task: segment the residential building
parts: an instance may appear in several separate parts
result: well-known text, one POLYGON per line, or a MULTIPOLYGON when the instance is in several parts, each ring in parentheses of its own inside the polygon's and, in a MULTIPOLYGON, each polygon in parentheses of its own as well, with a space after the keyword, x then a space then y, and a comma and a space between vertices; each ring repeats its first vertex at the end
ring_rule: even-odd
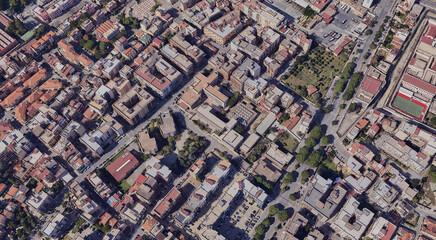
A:
POLYGON ((327 220, 336 214, 338 209, 342 206, 346 198, 347 190, 340 184, 333 184, 332 180, 324 178, 316 173, 313 184, 308 194, 304 199, 304 203, 316 211, 323 221, 327 220))
POLYGON ((266 89, 268 82, 262 78, 250 79, 252 78, 247 78, 244 83, 243 89, 245 94, 249 99, 254 100, 258 99, 262 94, 265 89, 266 89))
POLYGON ((397 227, 392 223, 386 219, 382 217, 378 217, 377 219, 371 226, 368 230, 368 232, 367 236, 371 238, 371 239, 380 240, 391 239, 397 227))
POLYGON ((269 181, 273 183, 276 183, 282 175, 280 170, 275 166, 274 166, 270 160, 266 159, 262 159, 262 160, 256 162, 254 166, 255 166, 253 172, 257 175, 263 176, 269 181))
POLYGON ((156 139, 154 137, 150 137, 150 135, 147 130, 145 130, 138 133, 138 143, 141 151, 145 154, 156 154, 158 151, 158 147, 156 139))
POLYGON ((176 224, 180 226, 184 226, 192 221, 196 212, 203 207, 206 203, 210 195, 214 193, 218 188, 220 184, 227 175, 230 169, 231 164, 226 160, 220 160, 217 164, 212 170, 210 174, 207 175, 205 179, 198 188, 194 190, 194 191, 187 201, 176 214, 175 219, 176 224))
POLYGON ((150 88, 157 94, 163 98, 167 96, 172 92, 182 79, 183 75, 175 68, 169 63, 155 53, 146 61, 135 71, 134 76, 139 80, 141 84, 150 88))
POLYGON ((154 97, 142 88, 138 86, 136 86, 129 90, 126 94, 122 96, 113 104, 114 110, 118 114, 130 124, 134 125, 140 121, 153 107, 154 103, 154 97))
POLYGON ((279 168, 280 169, 282 168, 290 162, 293 157, 294 156, 290 153, 284 153, 284 152, 280 150, 278 145, 274 143, 272 143, 268 149, 266 153, 266 155, 271 161, 272 159, 273 164, 279 168))
POLYGON ((166 57, 174 64, 182 70, 182 71, 185 75, 189 75, 193 72, 194 68, 194 64, 184 55, 179 53, 178 52, 175 48, 170 46, 171 45, 165 45, 165 46, 161 48, 161 53, 166 57))
POLYGON ((334 220, 332 227, 335 231, 338 234, 342 237, 356 240, 360 239, 363 234, 366 230, 370 224, 375 214, 368 209, 364 207, 360 206, 360 204, 354 197, 350 197, 345 203, 340 211, 334 220))
POLYGON ((57 213, 53 218, 43 230, 42 233, 48 237, 51 238, 57 238, 62 235, 65 230, 70 226, 69 222, 70 222, 65 216, 60 213, 57 213))
POLYGON ((228 43, 231 38, 241 31, 243 27, 243 23, 241 22, 240 13, 237 11, 232 11, 225 15, 219 19, 204 26, 203 30, 205 35, 210 38, 214 41, 222 45, 228 43))
POLYGON ((255 21, 263 27, 269 27, 273 28, 278 29, 285 23, 285 16, 260 1, 256 0, 249 0, 242 3, 239 7, 243 13, 255 21))
POLYGON ((170 192, 160 201, 158 203, 154 209, 153 208, 153 213, 158 217, 161 219, 165 219, 166 216, 170 213, 172 209, 178 202, 181 197, 181 192, 175 188, 172 188, 170 192))
POLYGON ((108 42, 113 38, 120 32, 126 29, 125 28, 125 27, 115 19, 110 19, 99 25, 94 31, 94 33, 97 39, 104 42, 108 42))
POLYGON ((173 117, 172 117, 171 113, 165 113, 160 116, 160 117, 162 121, 162 124, 159 125, 159 127, 162 137, 167 138, 170 136, 174 136, 176 133, 177 132, 173 117))

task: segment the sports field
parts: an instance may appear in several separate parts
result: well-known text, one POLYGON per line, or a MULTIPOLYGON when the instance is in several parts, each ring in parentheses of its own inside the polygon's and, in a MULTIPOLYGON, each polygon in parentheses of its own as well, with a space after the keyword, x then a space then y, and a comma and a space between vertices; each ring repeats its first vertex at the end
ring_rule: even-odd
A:
POLYGON ((405 98, 406 97, 400 96, 403 94, 397 94, 392 104, 396 108, 416 118, 421 120, 422 119, 422 115, 425 110, 426 106, 425 105, 414 100, 405 98))

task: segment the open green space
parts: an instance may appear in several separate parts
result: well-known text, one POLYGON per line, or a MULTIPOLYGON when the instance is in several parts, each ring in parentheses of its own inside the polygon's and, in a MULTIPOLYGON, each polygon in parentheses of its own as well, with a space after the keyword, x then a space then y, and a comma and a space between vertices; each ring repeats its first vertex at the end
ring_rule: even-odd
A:
POLYGON ((123 192, 127 192, 131 187, 127 182, 126 180, 123 180, 120 185, 121 188, 123 192))
POLYGON ((294 139, 289 133, 283 132, 285 133, 281 133, 277 138, 277 143, 279 146, 281 148, 287 151, 288 152, 293 153, 297 147, 299 143, 299 142, 294 139))
POLYGON ((394 101, 393 104, 393 106, 417 118, 420 118, 422 111, 423 113, 424 108, 421 106, 413 102, 411 101, 413 100, 408 100, 400 96, 397 96, 394 101))
POLYGON ((297 57, 295 63, 282 80, 284 85, 292 89, 305 98, 307 94, 307 86, 314 85, 322 95, 317 97, 314 96, 315 99, 310 99, 317 101, 319 97, 323 97, 326 93, 334 77, 338 75, 347 61, 353 44, 348 44, 340 55, 336 56, 330 51, 321 46, 318 46, 312 49, 305 55, 297 57))

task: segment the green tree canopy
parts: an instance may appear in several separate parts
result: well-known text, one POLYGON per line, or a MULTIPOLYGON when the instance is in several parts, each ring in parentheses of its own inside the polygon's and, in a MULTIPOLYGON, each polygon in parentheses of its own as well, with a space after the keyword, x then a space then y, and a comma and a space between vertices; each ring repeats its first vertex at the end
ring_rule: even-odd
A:
POLYGON ((279 222, 284 222, 288 220, 289 218, 288 214, 286 210, 283 210, 278 213, 278 219, 281 221, 279 222))
POLYGON ((310 177, 310 173, 306 170, 305 170, 301 173, 301 177, 303 181, 305 181, 310 177))
POLYGON ((275 205, 272 205, 269 209, 269 216, 272 216, 278 213, 279 212, 279 208, 275 205))
POLYGON ((309 166, 313 168, 320 164, 322 162, 322 158, 321 153, 317 150, 314 151, 309 155, 307 163, 309 166))
POLYGON ((263 235, 265 230, 263 225, 261 224, 259 224, 259 225, 255 227, 255 230, 256 234, 263 235))
POLYGON ((268 219, 270 218, 265 218, 262 222, 261 224, 266 228, 268 228, 271 224, 270 220, 268 219))
POLYGON ((318 140, 321 138, 322 134, 322 127, 318 125, 316 126, 311 130, 310 135, 312 137, 318 140))
POLYGON ((324 145, 328 145, 330 142, 330 138, 327 136, 323 136, 321 139, 322 144, 324 145))
POLYGON ((316 139, 311 136, 309 137, 305 140, 305 146, 309 148, 310 148, 314 147, 317 143, 316 139))

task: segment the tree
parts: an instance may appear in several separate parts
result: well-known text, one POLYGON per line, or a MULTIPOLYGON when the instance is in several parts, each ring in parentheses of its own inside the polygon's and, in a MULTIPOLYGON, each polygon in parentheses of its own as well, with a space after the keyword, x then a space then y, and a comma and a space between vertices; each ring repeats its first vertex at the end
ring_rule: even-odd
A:
POLYGON ((51 189, 50 189, 53 194, 56 195, 64 188, 64 185, 62 181, 60 180, 58 180, 52 187, 51 189))
POLYGON ((9 22, 9 26, 5 30, 16 35, 17 36, 21 36, 25 33, 27 32, 27 28, 25 26, 23 22, 16 18, 11 22, 9 22))
POLYGON ((306 158, 309 154, 310 153, 309 148, 308 148, 304 146, 299 149, 299 153, 303 154, 306 158))
POLYGON ((286 210, 283 210, 279 212, 278 215, 278 219, 282 222, 284 222, 288 220, 289 218, 288 214, 286 210))
POLYGON ((315 12, 309 5, 304 9, 303 14, 303 15, 308 17, 313 18, 316 13, 315 12))
POLYGON ((293 173, 294 172, 288 172, 285 176, 282 181, 284 184, 290 184, 293 180, 295 177, 293 173))
POLYGON ((285 122, 290 118, 290 115, 287 113, 285 113, 281 115, 278 121, 279 121, 279 123, 283 124, 285 122))
POLYGON ((89 51, 92 51, 90 50, 94 49, 95 43, 93 40, 89 40, 84 44, 84 48, 89 51))
POLYGON ((105 51, 107 47, 107 43, 102 41, 99 43, 99 48, 101 51, 105 51))
POLYGON ((42 24, 42 25, 39 26, 35 29, 34 34, 35 38, 37 39, 41 38, 43 34, 44 34, 46 30, 46 26, 42 24))
POLYGON ((262 238, 262 236, 257 233, 253 236, 253 239, 251 240, 261 240, 262 238))
POLYGON ((371 35, 372 34, 372 30, 371 29, 367 29, 365 32, 366 35, 371 35))
POLYGON ((305 182, 310 176, 310 173, 306 170, 304 170, 301 174, 301 180, 305 182))
POLYGON ((370 52, 366 52, 363 57, 365 60, 368 59, 369 55, 370 57, 370 52))
POLYGON ((328 145, 330 142, 330 138, 327 136, 323 136, 321 139, 322 144, 324 145, 328 145))
POLYGON ((305 146, 309 148, 310 148, 314 147, 317 143, 316 139, 311 136, 309 137, 305 140, 305 146))
POLYGON ((5 4, 4 0, 0 0, 0 11, 6 10, 5 4))
POLYGON ((240 93, 238 92, 234 92, 233 96, 230 98, 227 104, 227 106, 229 106, 231 108, 237 104, 240 98, 240 93))
POLYGON ((243 134, 245 130, 243 126, 241 124, 237 124, 234 129, 234 130, 240 134, 243 134))
POLYGON ((279 208, 275 205, 272 205, 269 209, 269 216, 273 216, 277 214, 279 212, 279 208))
POLYGON ((310 154, 308 158, 307 165, 308 165, 313 168, 319 165, 322 161, 322 156, 321 154, 317 149, 310 154))
POLYGON ((18 0, 9 0, 10 7, 15 10, 16 9, 19 7, 19 3, 18 0))
POLYGON ((265 230, 263 225, 261 224, 259 224, 259 225, 255 227, 255 230, 256 234, 263 235, 265 230))
POLYGON ((31 189, 35 188, 37 186, 38 182, 36 179, 32 178, 31 178, 27 184, 26 186, 31 189))
POLYGON ((430 119, 430 124, 434 126, 436 125, 436 117, 434 117, 430 119))
POLYGON ((433 165, 432 164, 428 173, 428 175, 430 178, 432 182, 436 182, 436 166, 433 165))
POLYGON ((377 46, 373 43, 371 43, 369 47, 371 50, 375 49, 376 47, 377 46))
POLYGON ((271 224, 269 218, 265 218, 262 222, 261 224, 266 228, 268 228, 271 224))
POLYGON ((297 199, 296 195, 294 192, 292 195, 291 193, 289 197, 291 201, 296 201, 297 199))
POLYGON ((344 109, 346 105, 344 104, 340 104, 339 107, 340 109, 344 109))
POLYGON ((296 161, 300 163, 306 162, 305 161, 307 157, 306 155, 299 153, 296 155, 296 161))
POLYGON ((318 125, 316 126, 312 129, 310 133, 310 137, 312 137, 318 140, 321 138, 322 134, 322 127, 318 125))
POLYGON ((349 113, 354 112, 357 110, 357 104, 355 103, 351 103, 349 106, 348 111, 349 113))

